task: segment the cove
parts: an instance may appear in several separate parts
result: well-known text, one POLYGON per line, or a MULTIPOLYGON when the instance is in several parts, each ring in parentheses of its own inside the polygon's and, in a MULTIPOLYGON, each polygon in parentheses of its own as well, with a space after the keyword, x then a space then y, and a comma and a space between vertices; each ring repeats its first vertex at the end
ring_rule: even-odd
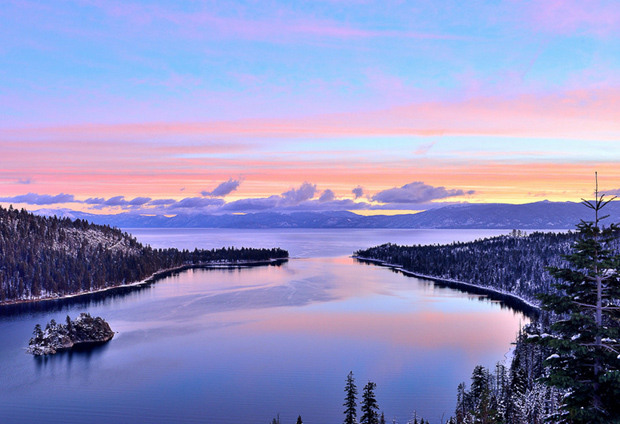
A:
MULTIPOLYGON (((433 282, 405 276, 380 267, 358 263, 344 253, 369 245, 415 239, 421 233, 368 230, 356 233, 326 234, 298 230, 260 233, 263 247, 282 246, 297 258, 276 266, 223 269, 195 269, 171 275, 145 288, 123 291, 99 298, 74 299, 45 307, 0 315, 0 406, 4 422, 65 422, 124 423, 147 422, 267 423, 279 413, 282 422, 293 422, 300 414, 306 423, 341 423, 344 379, 352 369, 360 389, 369 379, 377 383, 377 399, 389 422, 405 423, 415 413, 435 423, 453 413, 457 383, 468 380, 475 364, 491 367, 505 356, 518 329, 529 320, 524 314, 485 297, 438 286, 433 282), (64 353, 45 359, 35 359, 23 352, 35 324, 83 312, 104 317, 118 334, 107 345, 92 350, 64 353)), ((190 232, 141 230, 138 239, 158 247, 157 243, 183 247, 184 242, 194 247, 251 246, 243 240, 258 242, 257 234, 206 230, 190 232)), ((454 240, 481 236, 480 232, 453 233, 454 240)), ((435 232, 435 239, 450 236, 435 232)), ((426 233, 424 240, 432 239, 432 233, 426 233)))

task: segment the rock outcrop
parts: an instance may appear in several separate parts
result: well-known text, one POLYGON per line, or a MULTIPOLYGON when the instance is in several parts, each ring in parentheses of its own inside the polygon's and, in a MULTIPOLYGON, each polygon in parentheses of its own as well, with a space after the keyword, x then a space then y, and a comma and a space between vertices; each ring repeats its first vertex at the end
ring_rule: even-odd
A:
POLYGON ((65 324, 58 324, 53 320, 47 324, 45 331, 41 329, 40 325, 35 326, 34 337, 30 339, 29 346, 26 352, 37 356, 54 354, 60 351, 70 349, 77 345, 98 344, 106 342, 112 339, 114 334, 109 325, 106 321, 99 317, 93 317, 87 313, 81 313, 75 320, 71 320, 68 316, 65 324))

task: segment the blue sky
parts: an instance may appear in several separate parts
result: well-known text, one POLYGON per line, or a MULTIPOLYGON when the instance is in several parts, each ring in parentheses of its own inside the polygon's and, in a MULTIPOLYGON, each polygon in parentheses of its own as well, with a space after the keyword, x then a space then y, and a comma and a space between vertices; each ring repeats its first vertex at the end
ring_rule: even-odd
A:
MULTIPOLYGON (((151 203, 110 208, 84 203, 87 198, 109 198, 166 200, 201 199, 199 210, 216 212, 226 203, 279 196, 306 183, 316 187, 314 196, 301 202, 316 201, 327 190, 334 192, 334 204, 321 203, 320 208, 352 208, 415 209, 434 207, 436 202, 525 202, 541 200, 578 200, 591 194, 594 171, 599 171, 603 190, 619 189, 620 87, 620 4, 612 1, 380 1, 191 1, 165 2, 80 0, 76 1, 5 1, 0 6, 0 142, 4 153, 0 161, 1 203, 32 199, 51 199, 62 193, 71 195, 76 202, 45 204, 98 211, 167 211, 151 203), (371 200, 384 190, 406 187, 442 187, 449 193, 472 193, 415 202, 425 196, 411 189, 411 204, 388 204, 371 200), (235 190, 210 203, 205 195, 229 180, 238 182, 235 190), (351 190, 363 186, 365 195, 356 198, 351 190)), ((26 202, 18 204, 32 209, 43 205, 26 202)), ((317 202, 295 206, 319 207, 317 202)))

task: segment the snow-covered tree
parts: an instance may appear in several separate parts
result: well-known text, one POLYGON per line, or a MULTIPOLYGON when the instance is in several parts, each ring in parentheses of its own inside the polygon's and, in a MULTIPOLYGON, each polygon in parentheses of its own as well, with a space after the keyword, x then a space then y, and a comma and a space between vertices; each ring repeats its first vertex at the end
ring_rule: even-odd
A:
POLYGON ((353 372, 351 371, 348 375, 346 380, 345 391, 346 395, 345 397, 345 401, 343 405, 345 408, 344 413, 345 415, 344 424, 352 424, 356 423, 357 415, 357 396, 358 392, 354 381, 353 372))
POLYGON ((360 422, 362 424, 379 424, 379 416, 378 412, 379 408, 376 399, 374 391, 376 387, 376 383, 369 381, 365 386, 363 390, 362 398, 361 409, 362 414, 360 422))
POLYGON ((35 326, 33 333, 34 337, 31 341, 39 342, 43 337, 43 332, 40 324, 37 323, 35 326))
POLYGON ((552 349, 553 353, 544 362, 549 371, 544 380, 547 384, 568 391, 563 400, 562 411, 552 420, 564 423, 620 423, 620 346, 618 342, 620 338, 620 256, 611 250, 610 245, 618 236, 620 229, 614 224, 603 228, 599 222, 606 217, 600 216, 601 209, 611 200, 605 200, 603 195, 599 196, 597 183, 594 201, 583 201, 587 207, 593 210, 595 219, 591 222, 582 221, 577 227, 580 236, 574 245, 572 253, 565 257, 569 264, 567 268, 549 267, 550 273, 560 281, 555 285, 559 292, 540 295, 544 309, 553 312, 557 318, 548 333, 531 336, 534 342, 552 349))

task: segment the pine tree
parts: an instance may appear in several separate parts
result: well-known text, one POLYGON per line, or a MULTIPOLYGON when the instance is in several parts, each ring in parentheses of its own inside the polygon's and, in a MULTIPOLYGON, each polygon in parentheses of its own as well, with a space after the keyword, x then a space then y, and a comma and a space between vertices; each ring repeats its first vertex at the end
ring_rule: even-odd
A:
POLYGON ((40 342, 43 338, 43 332, 40 324, 36 324, 33 333, 34 337, 35 338, 30 341, 32 344, 34 339, 34 343, 36 343, 40 342))
POLYGON ((296 424, 303 424, 303 422, 301 416, 299 415, 297 419, 296 424))
POLYGON ((344 412, 345 416, 344 424, 352 424, 356 423, 357 413, 357 395, 358 393, 357 388, 354 382, 353 372, 351 371, 348 375, 346 380, 345 391, 346 395, 344 404, 345 408, 344 412))
POLYGON ((620 255, 614 254, 609 247, 610 243, 617 238, 619 227, 613 224, 606 228, 599 226, 599 222, 606 217, 599 216, 600 211, 611 200, 604 200, 604 195, 599 196, 597 182, 594 201, 583 200, 583 204, 594 211, 595 220, 591 222, 582 221, 577 227, 580 237, 574 244, 572 254, 564 256, 571 267, 566 268, 550 267, 549 272, 561 281, 555 285, 559 292, 540 296, 545 310, 552 311, 557 317, 550 330, 551 334, 543 334, 530 338, 535 342, 552 349, 554 353, 544 360, 550 374, 543 380, 548 384, 567 391, 562 407, 563 413, 554 418, 557 422, 572 423, 620 423, 620 346, 617 340, 620 339, 620 255))
POLYGON ((361 409, 362 414, 360 422, 362 424, 379 424, 378 405, 375 397, 374 390, 376 387, 376 383, 369 381, 365 386, 363 390, 362 398, 361 409))
MULTIPOLYGON (((507 409, 507 415, 510 421, 517 423, 525 421, 525 395, 527 391, 527 376, 524 368, 521 362, 521 354, 520 349, 517 349, 514 355, 510 371, 510 380, 509 399, 507 409)), ((520 343, 521 335, 517 342, 520 343)))
POLYGON ((457 392, 457 404, 455 412, 457 424, 461 424, 464 422, 465 418, 468 408, 468 402, 469 394, 467 393, 465 383, 463 382, 458 385, 457 392))

